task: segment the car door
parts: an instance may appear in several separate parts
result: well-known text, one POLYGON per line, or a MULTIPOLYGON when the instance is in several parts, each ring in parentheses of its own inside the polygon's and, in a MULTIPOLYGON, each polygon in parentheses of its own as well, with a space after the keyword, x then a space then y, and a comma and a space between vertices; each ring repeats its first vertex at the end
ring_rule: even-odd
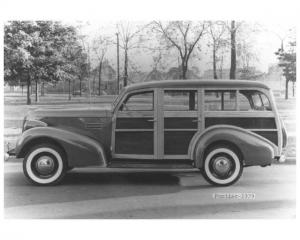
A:
POLYGON ((200 91, 193 89, 164 89, 163 93, 163 153, 164 159, 189 159, 188 152, 189 145, 193 137, 196 133, 201 127, 201 114, 198 110, 198 105, 200 105, 200 91))
POLYGON ((137 159, 156 159, 156 147, 157 119, 155 97, 156 95, 154 89, 150 90, 138 91, 129 93, 125 95, 113 117, 113 127, 112 150, 112 158, 137 159))

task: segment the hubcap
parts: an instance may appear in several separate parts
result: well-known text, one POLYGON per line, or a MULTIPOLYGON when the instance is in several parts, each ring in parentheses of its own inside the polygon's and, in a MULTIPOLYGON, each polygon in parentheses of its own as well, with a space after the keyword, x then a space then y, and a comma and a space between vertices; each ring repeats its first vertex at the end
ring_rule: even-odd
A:
POLYGON ((228 174, 231 169, 232 163, 231 165, 231 161, 227 158, 222 156, 223 157, 218 157, 214 160, 213 164, 213 168, 218 175, 224 175, 228 174))
POLYGON ((36 170, 37 170, 39 174, 43 175, 47 175, 51 173, 54 169, 54 162, 52 158, 48 156, 41 156, 36 162, 36 170))

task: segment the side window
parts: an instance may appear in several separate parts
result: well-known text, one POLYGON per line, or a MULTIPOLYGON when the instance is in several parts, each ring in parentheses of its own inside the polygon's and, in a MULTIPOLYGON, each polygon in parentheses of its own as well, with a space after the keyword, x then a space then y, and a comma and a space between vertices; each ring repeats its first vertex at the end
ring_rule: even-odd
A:
POLYGON ((122 104, 119 110, 122 111, 153 111, 154 107, 153 106, 153 99, 154 95, 153 91, 145 91, 147 92, 142 92, 130 94, 125 100, 122 104))
POLYGON ((247 111, 251 110, 258 111, 270 111, 272 110, 269 99, 267 97, 265 94, 259 91, 255 90, 240 90, 239 93, 239 97, 240 103, 239 103, 241 112, 242 111, 247 111))
POLYGON ((272 110, 271 105, 269 100, 265 94, 262 93, 260 94, 263 105, 265 110, 270 111, 272 110))
POLYGON ((247 95, 242 94, 241 92, 238 93, 239 97, 239 107, 240 111, 248 111, 252 109, 252 107, 251 107, 249 99, 245 96, 247 95))
POLYGON ((205 93, 205 111, 235 111, 236 109, 236 91, 232 90, 233 91, 227 90, 206 90, 205 93))
POLYGON ((252 99, 254 107, 254 110, 258 110, 262 108, 263 107, 261 99, 258 93, 256 93, 252 95, 252 99))
POLYGON ((164 93, 164 110, 167 111, 197 111, 197 91, 195 90, 165 90, 164 93))

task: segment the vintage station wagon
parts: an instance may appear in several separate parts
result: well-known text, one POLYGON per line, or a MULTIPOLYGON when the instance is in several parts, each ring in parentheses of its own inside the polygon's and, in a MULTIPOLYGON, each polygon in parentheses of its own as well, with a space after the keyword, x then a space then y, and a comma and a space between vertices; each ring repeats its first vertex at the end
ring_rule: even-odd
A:
POLYGON ((136 84, 126 87, 113 103, 111 109, 102 109, 88 106, 84 109, 79 108, 75 109, 42 109, 31 112, 24 118, 23 133, 18 141, 14 152, 17 158, 24 158, 23 163, 24 174, 31 182, 41 185, 51 185, 61 181, 66 172, 74 167, 99 166, 105 168, 160 168, 199 169, 210 184, 225 186, 232 184, 238 180, 242 174, 244 166, 266 166, 271 164, 273 160, 280 160, 287 140, 286 132, 278 113, 271 91, 267 86, 259 82, 234 80, 173 80, 151 82, 136 84))

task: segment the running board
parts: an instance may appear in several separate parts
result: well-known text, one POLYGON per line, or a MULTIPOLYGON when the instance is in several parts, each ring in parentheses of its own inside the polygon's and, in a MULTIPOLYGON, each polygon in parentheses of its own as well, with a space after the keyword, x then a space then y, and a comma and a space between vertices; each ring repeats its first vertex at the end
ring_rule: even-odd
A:
POLYGON ((114 159, 109 162, 108 167, 111 168, 142 168, 163 169, 190 169, 194 168, 194 166, 193 161, 189 160, 160 160, 145 160, 125 159, 114 159))

